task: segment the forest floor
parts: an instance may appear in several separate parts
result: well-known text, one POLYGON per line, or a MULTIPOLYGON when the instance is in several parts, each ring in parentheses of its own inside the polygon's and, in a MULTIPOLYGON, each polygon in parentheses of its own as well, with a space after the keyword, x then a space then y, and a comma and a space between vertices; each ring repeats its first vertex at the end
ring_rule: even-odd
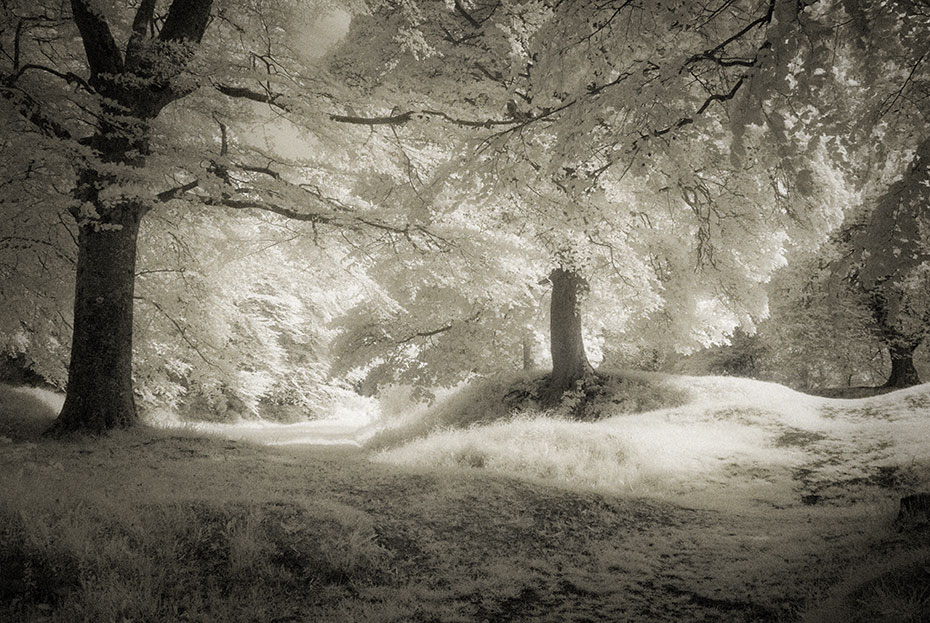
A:
POLYGON ((608 396, 598 421, 579 422, 526 411, 502 420, 463 419, 454 404, 414 415, 363 445, 334 443, 351 432, 332 422, 320 425, 326 444, 294 443, 278 429, 239 427, 239 440, 220 436, 234 429, 141 428, 94 439, 49 441, 38 435, 55 415, 56 397, 37 390, 0 389, 0 621, 305 621, 577 622, 930 621, 930 534, 924 514, 896 524, 900 496, 930 489, 930 385, 857 400, 818 399, 769 383, 714 377, 653 377, 671 404, 632 414, 608 396))

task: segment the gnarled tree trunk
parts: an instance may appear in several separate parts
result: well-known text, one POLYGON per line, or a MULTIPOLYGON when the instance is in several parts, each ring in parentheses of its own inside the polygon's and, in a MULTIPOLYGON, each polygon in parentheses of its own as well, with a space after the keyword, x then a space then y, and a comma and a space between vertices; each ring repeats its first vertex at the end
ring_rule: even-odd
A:
POLYGON ((888 379, 882 387, 891 388, 901 388, 916 385, 920 383, 919 375, 913 362, 913 353, 920 344, 921 339, 906 335, 895 325, 890 315, 889 304, 884 291, 880 286, 876 286, 869 294, 869 305, 875 325, 876 334, 888 349, 892 367, 888 379))
POLYGON ((557 402, 564 392, 574 387, 577 382, 592 374, 594 370, 589 363, 585 352, 582 333, 582 321, 579 302, 588 289, 588 283, 581 274, 574 270, 565 268, 557 268, 551 272, 552 294, 550 308, 550 345, 553 368, 545 393, 546 402, 557 402))
POLYGON ((889 345, 889 352, 891 360, 891 371, 889 377, 884 386, 890 388, 902 388, 920 384, 920 379, 916 368, 913 362, 913 354, 919 343, 895 341, 889 345))

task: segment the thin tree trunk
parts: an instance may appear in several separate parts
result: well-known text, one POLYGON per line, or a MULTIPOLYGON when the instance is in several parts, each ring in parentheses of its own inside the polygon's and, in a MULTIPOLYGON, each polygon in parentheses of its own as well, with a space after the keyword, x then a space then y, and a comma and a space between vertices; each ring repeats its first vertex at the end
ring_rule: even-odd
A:
POLYGON ((108 218, 105 227, 97 227, 98 223, 83 224, 80 228, 74 309, 74 323, 66 399, 61 412, 49 432, 59 434, 75 431, 102 432, 109 429, 131 426, 137 419, 132 384, 132 346, 134 281, 137 239, 142 210, 135 206, 124 206, 108 218))
POLYGON ((896 388, 902 388, 920 384, 920 379, 913 361, 913 354, 919 344, 911 343, 903 343, 896 341, 889 346, 889 352, 891 360, 891 372, 888 379, 883 387, 896 388))
POLYGON ((528 333, 523 336, 521 343, 522 349, 522 364, 523 370, 531 370, 535 368, 536 364, 533 357, 533 338, 531 334, 528 333))
POLYGON ((556 402, 565 391, 574 387, 577 382, 592 374, 593 370, 587 359, 583 343, 580 299, 587 290, 587 283, 583 276, 571 269, 557 268, 550 275, 552 290, 550 313, 550 344, 553 366, 553 370, 547 388, 546 394, 549 402, 556 402))

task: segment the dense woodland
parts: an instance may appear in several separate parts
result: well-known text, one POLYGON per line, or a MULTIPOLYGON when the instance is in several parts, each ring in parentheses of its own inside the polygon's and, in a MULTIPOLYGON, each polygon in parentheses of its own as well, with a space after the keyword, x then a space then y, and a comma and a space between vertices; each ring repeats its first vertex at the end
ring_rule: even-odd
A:
POLYGON ((52 433, 127 427, 156 406, 216 419, 315 417, 341 396, 403 383, 423 395, 469 378, 539 368, 538 398, 554 405, 567 390, 597 382, 600 369, 633 368, 746 375, 808 389, 863 385, 902 387, 920 383, 921 347, 930 323, 930 5, 924 0, 716 0, 708 2, 515 0, 172 0, 0 1, 0 293, 0 341, 8 360, 67 393, 52 433))

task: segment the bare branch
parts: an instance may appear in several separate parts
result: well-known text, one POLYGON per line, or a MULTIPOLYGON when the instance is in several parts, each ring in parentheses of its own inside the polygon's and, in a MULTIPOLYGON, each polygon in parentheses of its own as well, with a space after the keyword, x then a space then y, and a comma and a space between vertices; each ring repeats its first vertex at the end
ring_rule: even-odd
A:
POLYGON ((886 105, 883 103, 878 112, 878 116, 882 117, 893 109, 913 79, 915 73, 920 66, 930 53, 924 53, 915 63, 911 68, 908 75, 902 84, 900 88, 895 91, 894 95, 886 105))
POLYGON ((343 123, 374 126, 375 125, 399 125, 404 124, 412 120, 415 113, 410 111, 400 114, 385 116, 368 117, 341 115, 332 114, 329 116, 331 120, 343 123))
POLYGON ((262 174, 277 180, 281 180, 281 174, 267 166, 264 167, 247 165, 236 165, 237 168, 243 171, 254 173, 262 174))
MULTIPOLYGON (((776 0, 770 0, 766 13, 748 24, 736 33, 714 47, 694 55, 688 59, 682 67, 681 72, 689 65, 702 60, 709 60, 723 65, 726 63, 720 58, 720 53, 724 51, 727 46, 741 38, 755 28, 769 24, 773 18, 776 0)), ((747 66, 753 66, 755 62, 754 58, 748 65, 746 62, 738 62, 735 60, 728 61, 731 65, 736 64, 747 66)))
POLYGON ((72 140, 71 132, 64 126, 43 113, 39 104, 33 97, 23 90, 10 84, 5 79, 0 82, 0 96, 14 104, 22 116, 47 136, 64 140, 72 140))
POLYGON ((645 135, 633 143, 634 149, 640 140, 655 138, 662 136, 690 124, 694 123, 696 117, 702 115, 713 102, 724 102, 732 99, 744 83, 745 75, 738 80, 728 92, 724 93, 717 93, 710 95, 696 111, 691 117, 684 117, 672 124, 662 129, 653 131, 649 134, 645 135))
POLYGON ((272 94, 255 91, 245 87, 235 87, 227 85, 217 84, 213 86, 221 93, 230 97, 249 100, 274 106, 284 112, 291 112, 288 106, 277 101, 282 96, 279 94, 272 94))
POLYGON ((467 12, 459 0, 454 0, 454 7, 456 11, 465 18, 472 27, 479 29, 481 25, 474 17, 467 12))
POLYGON ((206 357, 197 345, 189 338, 185 329, 178 321, 169 314, 165 310, 158 302, 144 297, 137 296, 136 299, 149 303, 167 319, 168 319, 178 332, 180 336, 196 353, 205 363, 217 369, 222 369, 210 359, 206 357))
POLYGON ((61 72, 52 68, 42 65, 29 63, 19 67, 18 71, 4 80, 10 84, 14 83, 27 71, 33 70, 46 72, 63 80, 70 84, 78 84, 87 91, 93 93, 94 89, 81 77, 71 72, 61 72))
POLYGON ((21 39, 25 21, 21 19, 17 22, 14 38, 13 66, 14 70, 19 68, 20 64, 21 50, 21 39))
MULTIPOLYGON (((381 125, 402 125, 422 117, 436 117, 460 126, 476 128, 487 128, 495 126, 513 126, 522 122, 514 119, 491 119, 481 120, 465 119, 454 117, 442 111, 422 109, 381 116, 368 116, 333 114, 329 115, 330 120, 341 123, 372 126, 381 125)), ((284 112, 291 112, 291 108, 287 104, 280 102, 284 95, 277 93, 265 93, 253 90, 246 87, 236 87, 220 84, 213 84, 215 88, 221 93, 230 97, 245 99, 270 105, 284 112)), ((546 111, 545 116, 553 111, 546 111)))

